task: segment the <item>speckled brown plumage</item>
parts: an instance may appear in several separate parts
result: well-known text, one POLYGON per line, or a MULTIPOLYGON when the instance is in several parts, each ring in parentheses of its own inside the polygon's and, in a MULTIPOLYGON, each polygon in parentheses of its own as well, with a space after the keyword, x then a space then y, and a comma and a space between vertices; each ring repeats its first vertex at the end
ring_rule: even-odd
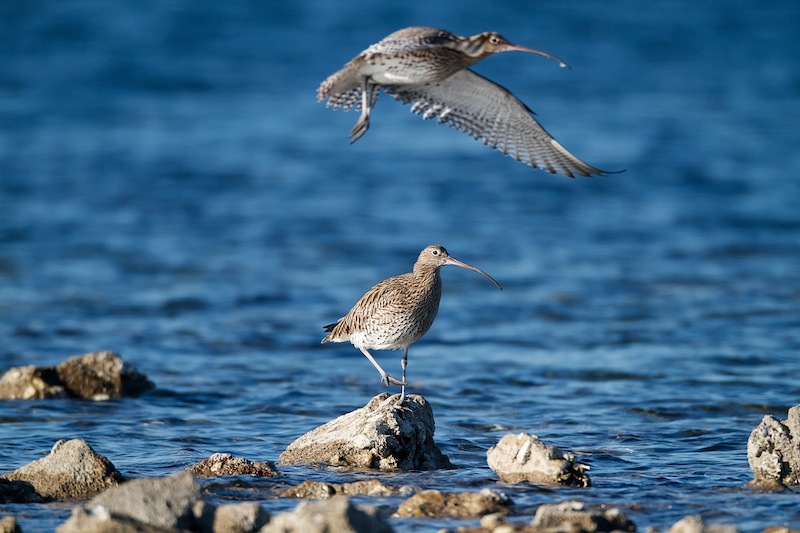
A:
POLYGON ((411 111, 427 119, 436 118, 439 122, 464 132, 487 145, 530 166, 570 177, 597 175, 607 172, 581 161, 553 139, 533 117, 532 111, 509 91, 467 68, 492 54, 514 50, 543 55, 567 66, 563 61, 547 53, 513 44, 497 33, 487 32, 470 37, 462 37, 440 29, 424 27, 410 27, 395 32, 363 51, 341 69, 322 82, 317 93, 318 99, 334 109, 361 109, 361 115, 350 133, 351 142, 358 140, 369 129, 370 115, 376 103, 380 89, 401 102, 412 105, 411 111))
POLYGON ((379 372, 383 383, 401 385, 401 397, 398 404, 402 404, 405 397, 407 355, 409 345, 420 339, 430 328, 437 314, 441 295, 442 287, 439 269, 448 264, 472 270, 488 278, 499 287, 496 281, 483 271, 451 257, 445 248, 439 245, 430 245, 420 253, 412 272, 393 277, 380 282, 365 293, 347 314, 334 323, 323 327, 328 333, 321 342, 350 342, 366 356, 379 372), (386 373, 370 354, 369 349, 386 350, 403 349, 402 369, 403 373, 402 380, 397 380, 386 373))

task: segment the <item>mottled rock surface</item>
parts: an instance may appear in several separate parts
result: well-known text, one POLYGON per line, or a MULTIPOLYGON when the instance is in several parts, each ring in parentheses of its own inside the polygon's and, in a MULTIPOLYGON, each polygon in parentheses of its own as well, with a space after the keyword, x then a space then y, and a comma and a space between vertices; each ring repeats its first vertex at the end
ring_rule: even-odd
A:
POLYGON ((108 459, 97 453, 84 440, 75 439, 71 440, 61 440, 55 443, 49 454, 1 477, 7 480, 29 482, 37 493, 44 498, 69 499, 88 498, 118 484, 122 479, 121 474, 108 459))
POLYGON ((435 425, 431 406, 419 395, 409 395, 402 409, 394 409, 398 397, 383 393, 374 398, 364 407, 339 417, 317 428, 295 440, 279 457, 279 464, 286 465, 301 463, 323 463, 335 466, 389 470, 429 470, 453 467, 448 458, 439 450, 433 439, 435 425))
POLYGON ((357 495, 380 496, 392 496, 397 494, 404 490, 374 479, 371 479, 341 484, 320 482, 309 480, 304 481, 299 485, 285 490, 281 495, 283 497, 309 499, 328 499, 334 496, 342 495, 349 496, 357 495))
POLYGON ((776 482, 787 485, 800 485, 800 404, 789 409, 787 418, 784 422, 770 415, 764 416, 760 424, 752 431, 748 441, 747 450, 749 464, 754 476, 754 483, 766 486, 776 482))
POLYGON ((74 508, 71 517, 57 529, 58 533, 162 532, 169 531, 192 531, 206 533, 251 533, 258 530, 269 521, 269 514, 255 503, 215 506, 205 502, 200 485, 190 473, 184 472, 169 477, 136 479, 102 493, 84 504, 74 508))
POLYGON ((247 475, 261 477, 274 477, 280 475, 271 462, 266 462, 252 461, 248 459, 234 456, 229 453, 214 453, 207 459, 186 468, 186 470, 197 477, 206 478, 224 476, 247 475))
POLYGON ((302 502, 292 511, 276 515, 259 533, 391 533, 392 529, 386 522, 371 509, 353 506, 345 496, 337 496, 328 500, 302 502))
POLYGON ((491 514, 508 514, 513 504, 506 496, 484 488, 481 492, 443 493, 437 490, 427 490, 419 492, 401 503, 396 513, 399 517, 438 517, 461 518, 476 518, 491 514))
POLYGON ((112 351, 100 351, 73 357, 54 367, 27 366, 11 368, 0 379, 0 399, 46 399, 72 397, 100 400, 138 395, 155 387, 150 380, 112 351))
POLYGON ((21 533, 22 531, 18 524, 13 516, 4 516, 0 521, 0 533, 21 533))
POLYGON ((537 437, 524 433, 506 435, 494 446, 487 451, 487 461, 489 466, 504 482, 515 483, 524 481, 540 484, 556 484, 583 487, 592 485, 587 474, 588 466, 578 463, 573 455, 566 454, 556 447, 542 443, 537 437))
POLYGON ((635 525, 624 516, 618 509, 586 510, 582 502, 571 501, 557 504, 544 504, 539 506, 531 523, 531 527, 557 531, 605 532, 618 531, 636 531, 635 525))
POLYGON ((700 516, 687 516, 674 524, 666 533, 738 533, 738 528, 732 525, 714 524, 705 524, 700 516))

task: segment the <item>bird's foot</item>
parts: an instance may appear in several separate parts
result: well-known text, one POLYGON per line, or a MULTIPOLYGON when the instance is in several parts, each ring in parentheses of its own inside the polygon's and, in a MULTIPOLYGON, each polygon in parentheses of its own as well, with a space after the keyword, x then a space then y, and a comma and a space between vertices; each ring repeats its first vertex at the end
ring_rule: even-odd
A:
POLYGON ((349 136, 350 134, 350 143, 352 144, 362 137, 366 132, 369 128, 369 115, 362 115, 351 130, 349 136))
POLYGON ((398 380, 384 373, 381 380, 384 385, 388 387, 391 384, 402 386, 406 386, 406 382, 398 380))

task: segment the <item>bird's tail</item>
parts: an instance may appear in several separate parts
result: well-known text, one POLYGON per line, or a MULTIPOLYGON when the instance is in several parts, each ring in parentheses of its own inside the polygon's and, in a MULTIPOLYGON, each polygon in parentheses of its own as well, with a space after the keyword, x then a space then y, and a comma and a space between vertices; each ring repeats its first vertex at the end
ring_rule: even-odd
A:
POLYGON ((327 335, 322 339, 321 344, 328 342, 333 340, 332 337, 331 333, 338 324, 338 320, 337 322, 324 326, 323 327, 324 331, 328 332, 329 334, 330 335, 327 335))

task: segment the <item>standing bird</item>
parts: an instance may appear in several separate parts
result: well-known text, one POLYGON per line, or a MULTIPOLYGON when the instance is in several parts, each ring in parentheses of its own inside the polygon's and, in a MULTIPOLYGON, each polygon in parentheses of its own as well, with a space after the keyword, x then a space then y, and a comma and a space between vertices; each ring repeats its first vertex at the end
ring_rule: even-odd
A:
POLYGON ((401 406, 405 399, 407 357, 409 345, 420 339, 430 328, 437 314, 442 290, 439 268, 446 265, 454 265, 474 271, 486 277, 502 290, 501 286, 488 274, 475 267, 451 257, 445 248, 439 245, 430 245, 420 253, 411 273, 407 273, 384 280, 373 287, 364 294, 347 314, 334 323, 323 327, 328 333, 320 343, 349 341, 363 353, 379 372, 384 385, 394 384, 401 386, 401 394, 397 405, 401 406), (404 352, 401 362, 402 370, 402 381, 388 375, 371 355, 368 349, 391 350, 403 348, 404 352))
POLYGON ((426 119, 437 118, 439 122, 460 130, 489 146, 530 166, 570 177, 598 175, 607 173, 580 160, 565 149, 533 118, 533 112, 509 91, 467 68, 496 53, 518 51, 541 55, 559 62, 560 66, 570 68, 561 60, 545 52, 513 44, 497 33, 487 32, 470 37, 462 37, 441 29, 425 27, 409 27, 395 32, 365 50, 322 83, 317 91, 318 101, 328 100, 327 107, 361 110, 361 116, 350 132, 351 144, 359 139, 369 128, 370 113, 376 103, 380 89, 405 104, 413 104, 410 110, 426 119))

